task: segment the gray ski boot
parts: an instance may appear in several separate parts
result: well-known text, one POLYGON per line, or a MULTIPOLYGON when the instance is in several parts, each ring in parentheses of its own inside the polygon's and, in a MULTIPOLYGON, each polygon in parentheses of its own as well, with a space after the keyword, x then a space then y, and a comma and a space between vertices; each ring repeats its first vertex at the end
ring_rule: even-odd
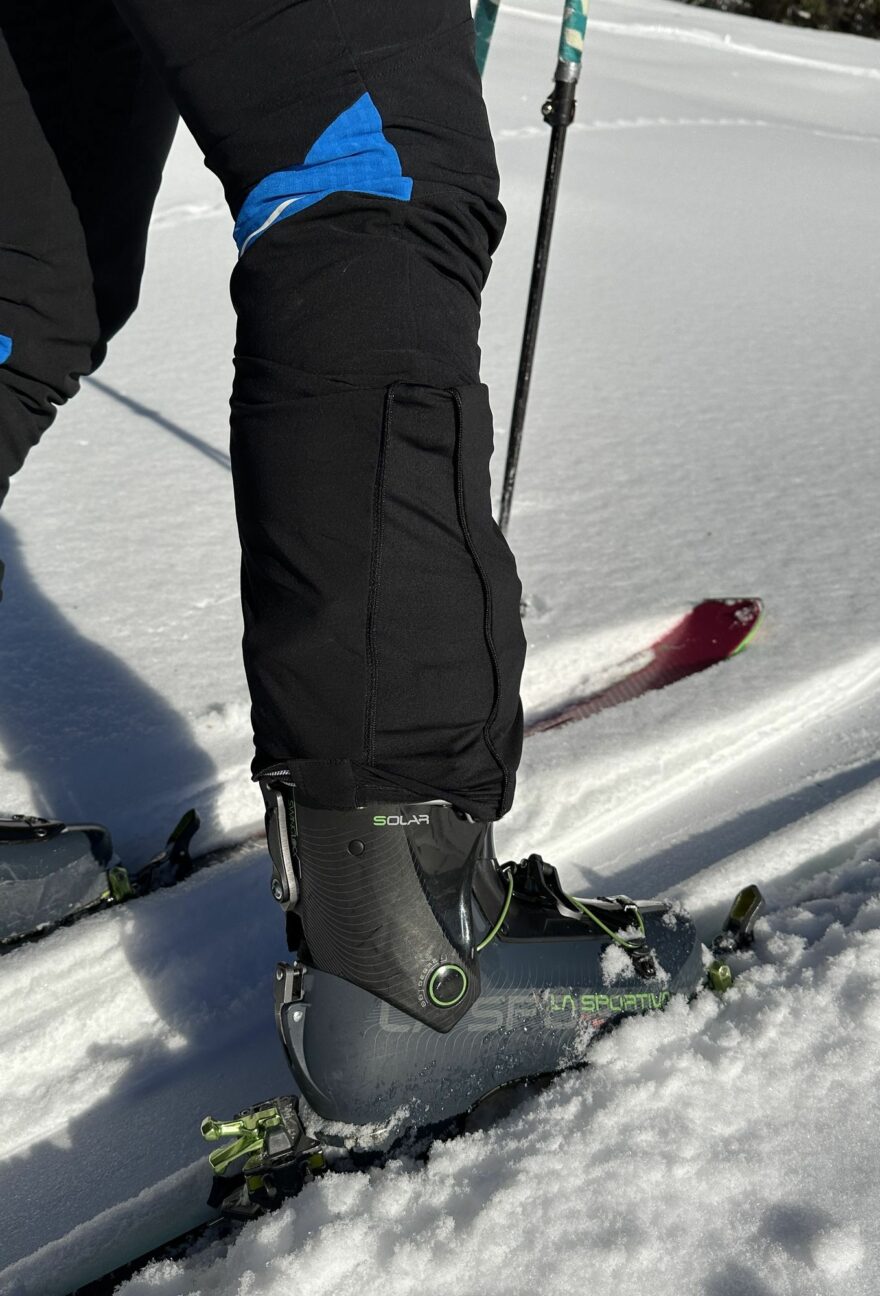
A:
POLYGON ((276 1022, 301 1098, 262 1104, 230 1122, 204 1121, 207 1139, 236 1138, 209 1158, 218 1175, 210 1202, 233 1216, 249 1217, 287 1195, 322 1166, 326 1146, 386 1147, 409 1131, 438 1129, 503 1087, 579 1065, 594 1034, 625 1015, 657 1011, 676 994, 691 995, 704 978, 701 945, 690 917, 666 902, 636 902, 624 896, 581 901, 564 892, 555 869, 535 855, 517 863, 496 861, 490 824, 476 822, 446 803, 382 804, 343 812, 318 808, 299 801, 291 781, 278 771, 263 781, 274 896, 287 914, 288 943, 296 958, 276 968, 276 1022), (225 1171, 243 1157, 243 1172, 233 1179, 225 1171))

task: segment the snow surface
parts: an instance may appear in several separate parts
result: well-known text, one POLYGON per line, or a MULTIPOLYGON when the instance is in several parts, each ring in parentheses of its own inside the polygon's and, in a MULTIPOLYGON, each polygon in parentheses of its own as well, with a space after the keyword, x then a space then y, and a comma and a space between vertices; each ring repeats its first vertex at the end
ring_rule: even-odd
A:
MULTIPOLYGON (((131 1280, 126 1293, 401 1293, 649 1290, 657 1296, 863 1296, 876 1293, 880 935, 880 694, 877 311, 880 282, 880 45, 851 37, 783 28, 658 0, 595 0, 577 121, 571 133, 511 534, 529 599, 526 707, 537 712, 572 690, 598 687, 697 598, 760 593, 769 607, 765 631, 737 662, 527 744, 518 803, 498 839, 506 854, 537 847, 559 864, 572 889, 672 895, 686 903, 708 935, 738 885, 759 880, 772 909, 734 992, 626 1025, 594 1049, 592 1068, 560 1080, 496 1127, 435 1149, 428 1165, 325 1180, 233 1242, 131 1280)), ((233 322, 225 290, 234 250, 218 188, 181 132, 159 197, 140 311, 15 482, 0 522, 7 576, 0 614, 0 800, 5 808, 105 820, 127 859, 153 850, 181 811, 195 803, 205 819, 202 847, 237 841, 259 825, 259 801, 249 780, 248 702, 239 655, 238 562, 228 467, 227 412, 233 322)), ((0 964, 0 1088, 3 1116, 0 1293, 60 1295, 205 1216, 206 1167, 197 1124, 290 1088, 272 1024, 271 972, 284 947, 263 849, 248 849, 182 886, 5 956, 0 964)), ((554 64, 557 0, 503 8, 486 81, 510 223, 484 303, 484 374, 495 395, 500 469, 547 139, 539 110, 554 64)))

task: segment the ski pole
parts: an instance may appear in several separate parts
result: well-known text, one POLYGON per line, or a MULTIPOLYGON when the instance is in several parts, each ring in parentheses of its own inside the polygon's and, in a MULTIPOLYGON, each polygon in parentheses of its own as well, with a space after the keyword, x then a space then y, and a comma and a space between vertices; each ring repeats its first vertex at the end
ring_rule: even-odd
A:
POLYGON ((542 109, 542 115, 551 128, 551 134, 532 272, 510 429, 498 525, 505 533, 509 520, 532 372, 553 224, 557 202, 566 132, 575 115, 577 83, 579 79, 587 20, 588 0, 566 0, 553 89, 542 109))
POLYGON ((477 5, 474 17, 476 32, 476 55, 478 70, 482 78, 484 72, 490 45, 500 5, 500 0, 477 0, 477 5))

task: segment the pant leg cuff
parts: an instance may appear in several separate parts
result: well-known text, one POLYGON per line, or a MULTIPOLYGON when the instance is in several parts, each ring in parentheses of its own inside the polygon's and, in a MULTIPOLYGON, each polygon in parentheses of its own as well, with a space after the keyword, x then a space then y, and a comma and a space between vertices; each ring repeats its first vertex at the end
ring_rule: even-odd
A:
POLYGON ((274 777, 288 777, 296 787, 298 800, 317 808, 342 810, 392 802, 409 803, 432 801, 447 802, 479 821, 496 821, 508 808, 497 803, 497 792, 484 798, 451 794, 443 789, 409 779, 399 779, 391 773, 345 759, 316 759, 290 760, 271 762, 259 752, 253 764, 253 776, 255 780, 274 777))

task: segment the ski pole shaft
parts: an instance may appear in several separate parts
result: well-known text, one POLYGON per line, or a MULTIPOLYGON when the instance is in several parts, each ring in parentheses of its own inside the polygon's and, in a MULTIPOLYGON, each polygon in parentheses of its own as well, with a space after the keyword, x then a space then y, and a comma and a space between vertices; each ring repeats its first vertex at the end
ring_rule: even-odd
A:
POLYGON ((543 189, 539 221, 506 457, 499 520, 501 531, 506 532, 509 520, 532 374, 553 226, 558 197, 566 133, 575 116, 577 83, 579 79, 587 19, 587 0, 566 0, 553 89, 541 112, 552 129, 543 189))
POLYGON ((548 260, 549 250, 558 192, 566 131, 561 127, 554 127, 551 139, 543 192, 536 245, 512 411, 499 517, 499 527, 506 534, 509 521, 532 373, 548 260))
POLYGON ((478 0, 474 17, 476 33, 476 56, 478 69, 481 77, 483 76, 500 4, 500 0, 478 0))

